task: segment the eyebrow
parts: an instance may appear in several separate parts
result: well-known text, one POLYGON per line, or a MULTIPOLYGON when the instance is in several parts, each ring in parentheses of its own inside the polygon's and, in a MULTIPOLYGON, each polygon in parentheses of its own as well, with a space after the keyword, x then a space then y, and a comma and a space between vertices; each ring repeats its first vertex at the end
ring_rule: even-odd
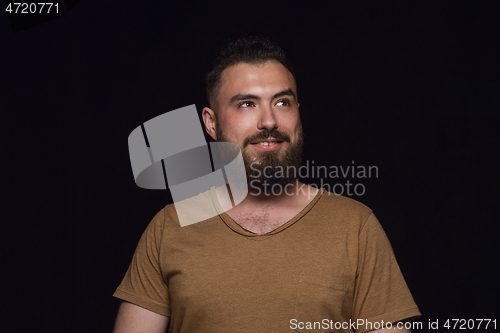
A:
POLYGON ((296 98, 295 93, 290 89, 292 88, 288 88, 288 89, 282 91, 278 93, 273 96, 273 99, 278 98, 284 96, 292 96, 295 100, 296 98))
MULTIPOLYGON (((237 94, 230 99, 229 104, 233 104, 234 102, 251 99, 252 100, 260 100, 262 99, 258 96, 250 94, 237 94)), ((284 96, 291 96, 295 99, 296 99, 296 95, 295 94, 291 89, 292 88, 289 88, 277 93, 273 96, 273 100, 274 99, 284 96)))

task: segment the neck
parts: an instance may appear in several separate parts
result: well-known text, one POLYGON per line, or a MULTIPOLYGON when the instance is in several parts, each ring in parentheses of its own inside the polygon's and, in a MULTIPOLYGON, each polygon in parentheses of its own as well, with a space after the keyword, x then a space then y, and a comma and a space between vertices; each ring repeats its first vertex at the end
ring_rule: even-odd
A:
MULTIPOLYGON (((232 209, 241 210, 252 209, 256 207, 261 207, 268 206, 279 207, 292 206, 306 202, 310 202, 314 197, 318 193, 319 189, 306 185, 296 180, 286 186, 282 186, 278 189, 280 190, 274 189, 274 194, 270 185, 266 191, 263 190, 258 193, 248 193, 244 199, 232 209)), ((231 203, 225 203, 221 192, 222 188, 218 188, 217 191, 218 197, 222 207, 232 207, 231 203)), ((236 197, 236 193, 232 193, 233 197, 236 197)))
MULTIPOLYGON (((248 194, 243 201, 233 208, 229 205, 225 211, 235 222, 245 229, 260 235, 270 232, 276 229, 291 219, 310 203, 319 190, 296 181, 287 187, 287 192, 277 195, 268 195, 262 194, 256 195, 248 194)), ((224 197, 222 187, 217 189, 218 193, 217 195, 222 207, 221 197, 224 197)))

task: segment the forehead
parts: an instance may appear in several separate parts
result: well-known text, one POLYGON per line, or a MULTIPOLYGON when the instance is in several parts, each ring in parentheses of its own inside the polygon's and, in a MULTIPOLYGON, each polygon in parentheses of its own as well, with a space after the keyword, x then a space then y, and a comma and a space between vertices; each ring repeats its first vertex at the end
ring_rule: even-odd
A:
POLYGON ((260 96, 264 98, 268 95, 272 96, 276 93, 290 88, 296 95, 296 88, 295 81, 289 70, 280 63, 276 61, 270 61, 265 63, 259 64, 239 63, 229 67, 224 70, 221 76, 221 86, 219 96, 219 100, 222 106, 230 100, 233 95, 240 94, 251 94, 260 96))

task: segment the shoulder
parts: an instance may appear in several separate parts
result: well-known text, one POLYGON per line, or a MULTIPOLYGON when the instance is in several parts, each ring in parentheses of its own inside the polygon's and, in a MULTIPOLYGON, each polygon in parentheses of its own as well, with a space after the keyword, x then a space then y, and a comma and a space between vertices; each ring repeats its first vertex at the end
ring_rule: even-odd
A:
POLYGON ((341 196, 323 189, 321 196, 314 205, 313 209, 310 212, 309 216, 314 222, 316 226, 322 225, 323 227, 339 231, 344 230, 352 232, 358 231, 363 227, 373 214, 372 210, 361 202, 347 197, 341 196))
POLYGON ((356 200, 330 192, 324 188, 320 201, 323 201, 323 205, 331 210, 335 211, 337 213, 354 215, 359 214, 368 216, 372 213, 371 209, 362 203, 356 200))
POLYGON ((169 228, 176 227, 180 227, 180 225, 174 202, 165 206, 158 214, 160 217, 164 226, 165 227, 169 228))
POLYGON ((159 211, 153 219, 152 223, 159 225, 163 228, 174 229, 183 227, 192 224, 207 220, 218 215, 217 211, 214 204, 210 189, 193 197, 175 203, 169 204, 159 211))

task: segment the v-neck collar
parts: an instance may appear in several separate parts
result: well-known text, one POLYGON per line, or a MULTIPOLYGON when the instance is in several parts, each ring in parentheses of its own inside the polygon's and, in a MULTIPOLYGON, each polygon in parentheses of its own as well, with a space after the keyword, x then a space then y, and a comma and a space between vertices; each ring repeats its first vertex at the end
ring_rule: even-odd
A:
POLYGON ((275 229, 265 234, 259 235, 246 229, 241 226, 230 217, 222 208, 220 204, 216 194, 215 187, 212 187, 210 191, 211 197, 215 208, 217 212, 222 220, 229 228, 235 232, 252 240, 258 241, 267 239, 283 231, 294 224, 298 221, 310 211, 319 200, 322 196, 324 192, 324 188, 321 188, 313 199, 297 214, 292 218, 282 225, 275 229))

